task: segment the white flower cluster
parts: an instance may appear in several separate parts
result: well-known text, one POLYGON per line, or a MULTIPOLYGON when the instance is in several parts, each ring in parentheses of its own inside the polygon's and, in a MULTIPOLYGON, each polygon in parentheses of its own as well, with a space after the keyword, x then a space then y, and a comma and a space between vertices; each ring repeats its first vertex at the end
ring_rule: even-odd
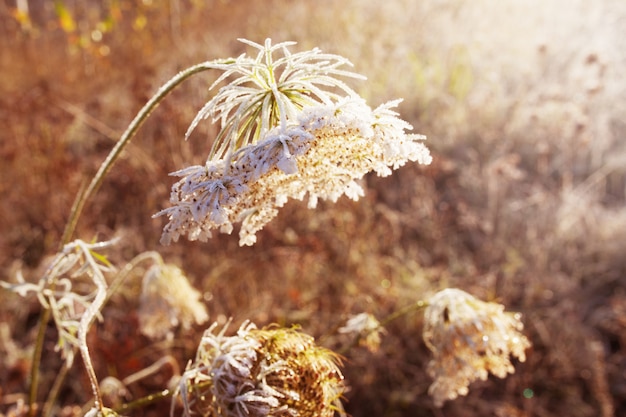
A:
POLYGON ((194 324, 201 324, 207 321, 209 317, 205 306, 200 300, 202 295, 189 282, 183 271, 173 264, 154 264, 146 273, 143 279, 138 315, 141 333, 153 339, 166 337, 170 340, 173 336, 173 328, 181 324, 184 329, 188 329, 194 324))
POLYGON ((301 200, 308 194, 309 207, 314 208, 319 198, 334 201, 344 194, 355 200, 364 194, 357 181, 371 170, 384 177, 410 160, 425 164, 431 163, 430 153, 422 142, 424 136, 405 133, 411 126, 400 118, 392 109, 399 101, 390 102, 373 110, 362 99, 351 97, 334 103, 307 107, 301 112, 296 123, 272 129, 262 140, 239 149, 224 159, 210 160, 203 166, 194 166, 172 173, 183 178, 173 185, 170 200, 172 205, 154 216, 167 216, 169 220, 163 231, 161 242, 166 245, 184 235, 191 240, 207 241, 213 230, 231 234, 235 222, 242 222, 239 245, 253 245, 256 241, 256 232, 261 229, 278 214, 278 210, 291 198, 301 200))
POLYGON ((504 313, 504 306, 496 303, 484 302, 459 289, 449 288, 439 292, 428 300, 429 304, 425 311, 425 321, 423 335, 425 343, 432 352, 434 357, 428 365, 428 372, 435 380, 428 390, 437 406, 441 406, 444 401, 454 399, 461 395, 467 395, 469 385, 476 380, 486 380, 489 372, 500 378, 504 378, 509 373, 516 372, 508 356, 515 356, 521 363, 525 361, 525 351, 531 344, 521 332, 523 328, 520 313, 504 313))

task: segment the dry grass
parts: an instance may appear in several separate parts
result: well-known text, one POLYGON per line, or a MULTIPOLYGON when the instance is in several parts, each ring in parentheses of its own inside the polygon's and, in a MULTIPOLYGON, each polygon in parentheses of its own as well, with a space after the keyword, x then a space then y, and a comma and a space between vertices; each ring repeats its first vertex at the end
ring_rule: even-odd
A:
MULTIPOLYGON (((166 173, 205 159, 211 129, 206 123, 186 142, 181 141, 187 126, 205 99, 210 76, 201 76, 184 85, 153 114, 87 209, 76 234, 82 238, 125 236, 122 246, 112 257, 120 263, 145 250, 158 250, 168 262, 178 263, 205 293, 212 320, 232 316, 236 325, 248 318, 261 325, 300 323, 305 331, 321 338, 351 314, 366 311, 379 317, 445 287, 458 287, 523 313, 526 331, 534 346, 512 377, 473 384, 469 395, 436 409, 426 394, 430 381, 424 370, 429 355, 421 340, 419 314, 390 324, 379 352, 350 351, 344 372, 351 387, 346 410, 354 416, 617 416, 626 414, 626 212, 625 83, 621 74, 626 62, 624 47, 626 8, 621 1, 427 1, 417 5, 408 0, 332 2, 163 1, 136 6, 121 0, 118 21, 102 40, 80 47, 72 44, 79 34, 89 35, 106 10, 73 4, 79 26, 74 36, 61 30, 48 3, 31 5, 32 29, 24 31, 9 15, 13 2, 0 4, 0 178, 0 278, 8 280, 18 267, 34 278, 48 255, 55 253, 74 197, 82 181, 93 174, 119 134, 157 87, 183 67, 205 60, 242 53, 236 38, 295 40, 303 50, 313 46, 348 57, 370 81, 353 85, 374 105, 399 96, 405 98, 400 111, 428 140, 436 161, 429 167, 406 166, 389 178, 367 178, 367 197, 356 203, 344 200, 312 210, 294 201, 261 233, 255 247, 238 248, 236 236, 217 236, 206 244, 183 242, 164 248, 158 245, 162 222, 149 217, 165 206, 172 180, 166 173)), ((137 279, 104 309, 105 320, 93 333, 93 355, 99 376, 125 377, 169 353, 183 365, 193 353, 202 330, 181 335, 169 344, 153 344, 137 335, 137 279)), ((0 292, 0 411, 6 411, 28 388, 27 376, 38 308, 36 300, 26 303, 7 292, 0 292)), ((67 416, 90 398, 81 369, 75 367, 59 398, 67 416)), ((167 370, 130 388, 133 398, 161 389, 172 373, 167 370)), ((47 387, 62 363, 50 352, 43 363, 42 387, 47 387)), ((163 404, 132 413, 136 415, 167 415, 163 404)), ((51 352, 56 336, 51 327, 46 347, 51 352)))

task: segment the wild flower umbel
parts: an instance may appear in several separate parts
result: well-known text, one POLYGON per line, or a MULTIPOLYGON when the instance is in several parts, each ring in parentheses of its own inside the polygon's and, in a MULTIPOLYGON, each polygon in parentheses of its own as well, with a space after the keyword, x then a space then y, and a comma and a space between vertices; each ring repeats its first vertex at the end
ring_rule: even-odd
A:
POLYGON ((192 240, 206 241, 214 230, 230 234, 235 223, 241 222, 239 245, 253 245, 256 241, 256 232, 275 217, 289 198, 302 199, 308 195, 309 207, 315 207, 319 198, 335 201, 344 194, 355 200, 364 194, 357 181, 370 171, 384 176, 411 160, 427 165, 432 159, 423 142, 424 136, 406 133, 413 128, 393 111, 399 100, 387 103, 373 110, 353 91, 336 77, 364 78, 339 67, 350 63, 344 58, 314 50, 293 54, 286 48, 293 43, 273 45, 268 39, 264 46, 244 41, 260 51, 255 60, 244 55, 215 67, 225 71, 216 83, 234 75, 240 76, 220 89, 215 97, 205 105, 191 125, 192 130, 202 117, 220 121, 221 128, 205 165, 189 167, 170 174, 181 178, 172 188, 170 206, 154 216, 167 216, 169 220, 163 231, 161 242, 166 245, 183 235, 192 240), (281 50, 283 56, 276 59, 272 55, 281 50), (348 96, 342 97, 332 90, 339 90, 348 96))
POLYGON ((504 378, 507 374, 515 371, 509 357, 514 356, 522 362, 525 361, 525 351, 531 344, 521 332, 523 328, 520 313, 504 313, 504 306, 496 303, 484 302, 459 289, 445 289, 429 299, 425 314, 425 321, 423 336, 425 343, 432 352, 434 357, 428 365, 428 374, 435 379, 428 392, 433 398, 436 406, 440 406, 447 400, 455 399, 459 395, 467 395, 469 385, 476 380, 486 380, 489 372, 500 378, 504 378))
POLYGON ((385 332, 385 330, 377 319, 373 315, 366 313, 360 313, 349 318, 345 326, 338 329, 339 333, 351 335, 355 337, 358 341, 358 344, 366 348, 372 352, 377 352, 380 346, 381 340, 381 334, 385 332))
POLYGON ((155 264, 148 270, 143 279, 142 292, 140 298, 139 319, 140 329, 143 334, 153 339, 172 336, 172 329, 180 324, 184 329, 188 329, 194 324, 201 324, 209 320, 205 305, 200 301, 201 295, 189 282, 181 269, 174 265, 168 264, 155 264))
POLYGON ((308 206, 314 209, 319 199, 335 201, 344 194, 356 201, 364 192, 357 182, 367 173, 373 171, 382 176, 388 175, 395 169, 409 161, 427 164, 432 160, 429 152, 422 142, 424 136, 407 134, 405 130, 411 127, 392 110, 398 102, 390 102, 372 111, 361 98, 345 98, 336 103, 305 108, 298 117, 298 123, 285 129, 275 127, 263 140, 240 149, 228 159, 209 161, 203 166, 194 166, 171 174, 183 177, 173 186, 170 201, 174 205, 156 214, 166 216, 170 219, 163 232, 161 243, 168 244, 185 234, 190 240, 208 240, 213 229, 230 234, 234 223, 241 221, 240 245, 253 245, 256 241, 256 232, 275 217, 289 198, 301 200, 308 195, 308 206))
POLYGON ((338 367, 338 357, 329 350, 316 346, 313 338, 294 329, 277 328, 257 329, 253 324, 245 322, 234 336, 224 336, 225 328, 216 334, 217 324, 213 324, 205 333, 200 343, 195 360, 181 378, 180 392, 187 416, 197 413, 202 416, 221 417, 293 416, 298 417, 331 417, 342 410, 340 400, 344 388, 342 375, 338 367))
POLYGON ((355 97, 358 95, 338 77, 365 79, 362 75, 340 68, 353 65, 342 56, 323 53, 317 48, 307 51, 293 53, 287 48, 296 42, 283 42, 272 46, 271 39, 266 39, 264 46, 245 39, 238 40, 258 50, 257 56, 253 58, 244 54, 235 59, 221 60, 213 63, 214 68, 222 70, 223 74, 211 85, 210 90, 228 78, 236 77, 219 89, 217 93, 199 112, 187 131, 186 138, 202 119, 210 118, 213 122, 220 121, 220 130, 214 142, 208 158, 214 160, 223 158, 232 151, 261 140, 272 129, 277 126, 286 127, 289 121, 294 121, 304 107, 322 104, 330 104, 342 97, 339 92, 355 97))

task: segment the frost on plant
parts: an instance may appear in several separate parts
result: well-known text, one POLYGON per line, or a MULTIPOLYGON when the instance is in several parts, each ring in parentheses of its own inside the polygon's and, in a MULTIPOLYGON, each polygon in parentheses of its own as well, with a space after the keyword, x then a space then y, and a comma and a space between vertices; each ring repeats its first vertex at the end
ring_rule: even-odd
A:
POLYGON ((361 313, 350 317, 344 326, 338 329, 338 332, 344 334, 351 335, 357 339, 359 345, 364 347, 372 352, 377 352, 381 343, 381 336, 385 331, 378 320, 373 315, 366 313, 361 313))
POLYGON ((278 125, 285 127, 289 120, 293 120, 304 107, 321 103, 330 104, 342 96, 327 88, 335 88, 351 96, 356 96, 356 92, 336 77, 365 78, 361 75, 339 68, 351 63, 341 56, 323 53, 318 49, 292 54, 288 48, 296 42, 284 42, 273 46, 268 38, 263 46, 244 39, 239 40, 251 46, 259 51, 255 59, 244 54, 235 59, 220 61, 216 68, 225 71, 212 85, 211 90, 227 78, 232 78, 230 82, 219 90, 214 98, 205 104, 189 127, 187 137, 202 119, 211 118, 214 122, 219 121, 221 129, 210 152, 209 159, 221 159, 230 151, 256 142, 266 135, 269 130, 278 125), (278 50, 283 56, 275 59, 274 54, 278 50))
POLYGON ((146 273, 143 279, 139 311, 139 323, 141 332, 151 338, 173 337, 172 329, 180 324, 185 329, 189 329, 194 323, 201 324, 208 320, 208 315, 205 305, 200 301, 201 295, 189 282, 181 269, 174 265, 168 264, 154 264, 146 273))
POLYGON ((221 123, 221 130, 205 164, 186 168, 171 174, 181 178, 172 188, 169 207, 156 214, 169 218, 160 242, 167 244, 183 235, 192 240, 206 241, 215 230, 231 234, 235 223, 241 222, 239 245, 253 245, 256 241, 256 233, 277 215, 279 210, 290 198, 301 200, 308 196, 308 207, 315 207, 319 199, 335 201, 343 194, 355 200, 364 194, 357 181, 370 171, 384 176, 411 160, 427 165, 432 159, 423 142, 424 136, 406 133, 413 128, 393 111, 400 100, 390 102, 373 109, 336 77, 357 75, 337 68, 349 62, 335 55, 322 54, 317 50, 292 55, 287 49, 288 43, 272 46, 269 40, 264 46, 249 43, 261 51, 256 59, 241 56, 229 64, 224 64, 224 74, 218 82, 236 73, 239 77, 220 89, 215 97, 201 110, 192 127, 202 118, 210 116, 221 123), (324 87, 342 90, 347 96, 328 91, 324 87), (282 51, 282 57, 274 60, 273 52, 282 51))
POLYGON ((428 300, 428 306, 425 311, 423 335, 424 342, 432 352, 434 357, 428 365, 428 374, 435 379, 429 389, 429 393, 437 406, 441 406, 445 401, 454 399, 461 395, 467 395, 469 385, 475 380, 486 380, 489 373, 501 378, 515 371, 510 359, 512 355, 522 362, 525 361, 525 350, 530 347, 530 341, 520 332, 523 328, 520 314, 504 312, 504 306, 496 303, 484 302, 461 290, 452 288, 440 291, 428 300))
POLYGON ((76 347, 84 347, 86 342, 80 339, 79 330, 81 325, 86 328, 91 320, 99 313, 99 308, 106 288, 105 274, 115 270, 105 257, 96 251, 112 245, 114 241, 87 244, 79 239, 66 245, 54 258, 37 284, 25 282, 20 273, 17 277, 19 283, 13 284, 0 281, 0 285, 17 293, 23 297, 32 292, 37 296, 42 306, 50 310, 59 334, 57 349, 61 351, 68 366, 72 364, 76 347))
POLYGON ((234 336, 225 336, 226 327, 216 333, 217 324, 213 324, 205 333, 200 343, 195 360, 183 375, 180 384, 179 394, 185 407, 185 416, 196 415, 219 417, 252 417, 271 416, 330 417, 342 412, 340 397, 344 390, 343 377, 338 367, 338 357, 330 351, 316 345, 313 338, 294 329, 278 328, 258 329, 252 324, 247 322, 242 325, 234 336))

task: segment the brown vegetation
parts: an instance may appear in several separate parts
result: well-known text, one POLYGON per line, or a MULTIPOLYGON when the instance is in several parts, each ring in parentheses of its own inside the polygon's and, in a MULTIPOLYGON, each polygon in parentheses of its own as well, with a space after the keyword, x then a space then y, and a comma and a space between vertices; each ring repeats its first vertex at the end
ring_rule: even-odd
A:
MULTIPOLYGON (((626 7, 620 0, 527 2, 438 0, 334 1, 157 0, 136 2, 122 0, 105 3, 63 1, 71 20, 50 2, 30 1, 30 20, 16 12, 14 1, 0 3, 0 280, 12 281, 18 268, 35 281, 49 256, 56 252, 76 192, 93 174, 134 115, 161 84, 179 70, 205 60, 237 55, 245 51, 236 38, 295 40, 303 50, 314 46, 349 58, 369 81, 351 84, 373 105, 402 96, 401 114, 427 137, 435 161, 428 167, 406 166, 387 178, 367 177, 367 196, 356 203, 345 199, 309 211, 304 203, 290 202, 275 221, 259 233, 256 246, 239 248, 236 236, 217 235, 207 243, 181 241, 165 248, 158 243, 163 221, 150 216, 166 206, 172 179, 168 173, 206 158, 213 131, 208 123, 201 124, 187 143, 182 140, 187 126, 207 98, 211 74, 191 79, 166 100, 144 125, 86 210, 75 235, 85 240, 123 237, 111 259, 122 264, 138 253, 153 249, 186 271, 206 299, 212 320, 297 325, 333 347, 334 339, 323 338, 352 314, 367 312, 379 318, 445 287, 459 287, 485 300, 495 300, 524 315, 525 332, 534 346, 513 376, 472 384, 469 395, 436 408, 426 393, 431 381, 424 371, 430 356, 422 341, 419 313, 390 323, 377 353, 356 349, 346 355, 347 411, 354 416, 617 416, 626 414, 626 147, 626 83, 623 78, 626 7)), ((182 368, 193 355, 202 330, 178 333, 172 342, 155 344, 137 334, 137 298, 142 270, 104 307, 104 319, 92 333, 91 348, 98 376, 123 378, 171 354, 182 368)), ((7 413, 29 390, 28 372, 40 306, 0 289, 0 412, 7 413)), ((59 396, 60 415, 71 415, 91 398, 82 369, 75 365, 59 396)), ((41 373, 41 402, 63 362, 53 351, 57 335, 50 326, 41 373)), ((172 373, 166 366, 159 374, 129 386, 131 399, 163 389, 172 373)), ((170 413, 166 401, 127 414, 158 416, 170 413)))

